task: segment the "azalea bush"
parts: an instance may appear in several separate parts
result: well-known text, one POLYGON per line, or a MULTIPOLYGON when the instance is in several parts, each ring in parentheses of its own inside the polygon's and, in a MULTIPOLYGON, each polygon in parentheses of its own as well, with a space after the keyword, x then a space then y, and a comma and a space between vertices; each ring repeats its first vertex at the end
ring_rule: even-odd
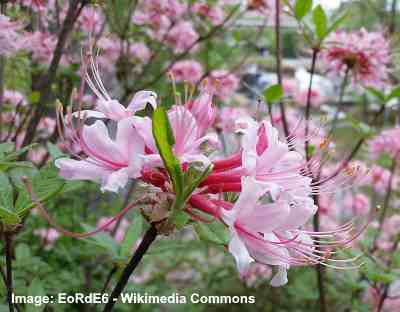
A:
POLYGON ((399 171, 400 156, 398 44, 397 1, 337 1, 287 0, 238 1, 144 0, 95 1, 83 0, 34 0, 0 1, 0 231, 2 243, 0 311, 132 311, 132 305, 120 302, 124 293, 204 299, 179 305, 179 301, 154 304, 137 302, 133 307, 139 311, 180 310, 201 311, 225 309, 236 311, 396 311, 400 310, 400 256, 399 171), (78 294, 99 297, 98 301, 60 300, 78 294), (235 298, 239 301, 215 302, 219 298, 235 298))

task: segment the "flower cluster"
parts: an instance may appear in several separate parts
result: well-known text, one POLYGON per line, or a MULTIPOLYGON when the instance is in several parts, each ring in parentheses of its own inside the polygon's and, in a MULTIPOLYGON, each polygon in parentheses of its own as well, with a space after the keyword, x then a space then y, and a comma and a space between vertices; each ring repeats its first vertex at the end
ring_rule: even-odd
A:
POLYGON ((364 85, 377 87, 387 85, 388 77, 388 67, 391 61, 390 48, 390 44, 381 32, 369 32, 364 29, 352 32, 348 32, 341 30, 331 34, 327 40, 326 46, 321 53, 321 59, 324 65, 332 74, 344 76, 347 71, 351 72, 354 84, 360 83, 364 85))
MULTIPOLYGON (((343 268, 346 263, 355 259, 337 261, 330 258, 330 249, 350 243, 355 237, 336 239, 337 232, 343 235, 352 231, 353 224, 349 223, 333 231, 319 233, 305 230, 304 226, 317 210, 312 195, 331 190, 332 185, 355 179, 356 170, 347 170, 335 181, 324 184, 312 181, 313 168, 319 164, 323 146, 310 161, 306 161, 301 153, 294 151, 291 145, 279 138, 278 130, 267 121, 257 121, 250 117, 238 118, 234 124, 235 131, 242 138, 240 151, 226 158, 214 156, 220 146, 218 137, 214 130, 216 111, 212 103, 214 93, 222 84, 212 80, 204 84, 198 98, 187 98, 183 104, 177 103, 171 107, 167 114, 175 141, 172 150, 184 171, 194 166, 200 170, 211 167, 211 172, 190 195, 184 209, 195 221, 206 222, 198 213, 208 214, 226 226, 230 232, 229 250, 234 257, 240 274, 244 276, 254 261, 262 264, 276 266, 278 271, 271 281, 272 286, 280 286, 287 282, 286 272, 291 266, 321 264, 331 267, 343 268), (231 201, 223 200, 225 193, 237 193, 237 200, 231 201)), ((96 110, 75 112, 67 117, 64 126, 72 128, 73 132, 72 138, 84 154, 75 155, 78 159, 60 158, 55 162, 63 178, 77 180, 91 180, 101 183, 101 190, 116 192, 125 187, 129 179, 138 179, 173 197, 173 189, 152 132, 152 119, 134 114, 149 104, 154 108, 157 106, 155 93, 150 91, 140 91, 136 93, 127 108, 109 95, 105 89, 94 61, 92 61, 92 75, 87 74, 87 82, 98 98, 96 110), (89 117, 107 119, 116 124, 116 133, 112 136, 105 122, 97 120, 90 125, 85 125, 84 120, 89 117)))

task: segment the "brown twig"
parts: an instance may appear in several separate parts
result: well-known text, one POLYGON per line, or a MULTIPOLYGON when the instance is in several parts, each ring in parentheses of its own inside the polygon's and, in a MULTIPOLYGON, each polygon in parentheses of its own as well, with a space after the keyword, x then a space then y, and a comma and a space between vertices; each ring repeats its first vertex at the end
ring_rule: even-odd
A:
POLYGON ((42 108, 51 101, 52 93, 51 87, 56 77, 57 72, 69 34, 72 30, 74 25, 82 10, 88 1, 86 0, 71 0, 66 16, 59 34, 56 47, 54 51, 52 61, 51 59, 50 65, 47 71, 38 81, 37 85, 32 88, 40 93, 40 105, 36 105, 32 118, 27 126, 26 135, 23 142, 23 147, 33 142, 39 122, 45 113, 45 109, 42 108))
POLYGON ((109 312, 112 310, 120 295, 126 286, 130 277, 140 262, 150 246, 156 238, 158 234, 156 227, 152 224, 145 234, 139 246, 136 250, 134 254, 128 264, 125 268, 117 284, 111 294, 109 300, 104 309, 103 312, 109 312))

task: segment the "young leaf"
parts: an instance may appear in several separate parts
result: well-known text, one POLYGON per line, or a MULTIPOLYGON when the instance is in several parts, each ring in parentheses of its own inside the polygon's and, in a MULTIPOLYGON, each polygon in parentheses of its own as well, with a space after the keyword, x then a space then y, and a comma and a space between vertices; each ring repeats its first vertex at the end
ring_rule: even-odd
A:
POLYGON ((11 211, 13 210, 13 188, 7 175, 2 172, 0 172, 0 206, 1 206, 11 211))
POLYGON ((318 5, 313 11, 313 20, 318 38, 321 40, 325 38, 327 31, 327 18, 326 14, 321 5, 318 5))
POLYGON ((4 222, 5 224, 9 224, 14 225, 20 223, 21 221, 18 215, 11 211, 1 206, 0 207, 0 221, 4 222))
POLYGON ((177 196, 182 194, 183 188, 183 176, 180 165, 179 161, 173 153, 172 147, 175 142, 172 130, 169 121, 168 116, 164 108, 159 107, 153 112, 152 129, 153 135, 159 152, 164 164, 164 165, 168 172, 172 181, 174 188, 174 190, 177 196))
POLYGON ((399 98, 400 96, 400 87, 396 87, 398 88, 393 89, 389 95, 388 94, 387 101, 391 100, 395 98, 399 98))
POLYGON ((343 14, 333 22, 333 24, 327 29, 326 33, 325 37, 326 36, 333 32, 337 30, 340 25, 346 20, 349 15, 349 12, 346 12, 343 14))
POLYGON ((264 91, 264 96, 267 102, 270 103, 276 102, 282 98, 284 94, 283 89, 280 84, 276 84, 269 87, 264 91))
POLYGON ((217 221, 214 221, 214 222, 206 224, 207 223, 197 223, 194 227, 200 239, 206 241, 221 245, 227 245, 229 241, 229 232, 225 226, 221 223, 217 221))
POLYGON ((311 9, 313 5, 313 1, 311 0, 297 0, 294 8, 295 16, 298 20, 302 20, 307 14, 311 9))
POLYGON ((386 98, 385 94, 383 92, 376 89, 372 87, 366 87, 365 89, 372 95, 376 98, 381 102, 385 102, 386 98))
POLYGON ((171 216, 170 217, 171 222, 175 225, 178 230, 183 228, 186 225, 190 218, 189 217, 187 213, 181 210, 174 210, 171 216))
POLYGON ((199 172, 197 171, 193 172, 192 168, 189 168, 186 172, 184 177, 185 185, 188 185, 185 189, 184 196, 184 200, 187 200, 192 194, 202 181, 206 179, 211 172, 212 170, 212 165, 209 165, 203 172, 199 172))

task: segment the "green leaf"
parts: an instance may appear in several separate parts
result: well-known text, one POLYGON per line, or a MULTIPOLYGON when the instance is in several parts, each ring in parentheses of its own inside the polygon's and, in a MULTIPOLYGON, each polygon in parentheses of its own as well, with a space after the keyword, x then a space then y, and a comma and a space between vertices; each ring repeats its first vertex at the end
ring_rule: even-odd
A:
POLYGON ((7 154, 13 152, 15 148, 15 144, 10 142, 5 142, 7 143, 1 143, 0 146, 0 158, 3 158, 5 154, 7 154))
POLYGON ((227 245, 229 241, 230 236, 229 234, 229 230, 221 223, 217 221, 215 221, 211 223, 198 223, 194 225, 195 230, 201 240, 202 240, 214 243, 220 245, 227 245))
POLYGON ((171 216, 170 217, 170 221, 175 225, 178 230, 183 228, 187 223, 190 219, 190 218, 187 213, 181 210, 174 210, 171 216))
POLYGON ((40 99, 40 92, 38 91, 34 91, 30 94, 29 98, 29 102, 31 102, 33 104, 38 103, 40 99))
POLYGON ((327 17, 325 12, 321 5, 319 5, 314 8, 313 13, 313 20, 315 27, 316 33, 318 37, 320 40, 324 39, 327 33, 327 17))
MULTIPOLYGON (((58 174, 58 169, 51 163, 41 169, 31 180, 33 191, 41 203, 60 193, 63 189, 65 182, 58 174)), ((36 205, 32 201, 30 195, 25 188, 21 189, 18 195, 16 203, 16 209, 17 213, 21 216, 26 213, 30 209, 36 205)))
POLYGON ((137 214, 128 229, 125 235, 120 248, 120 255, 123 257, 127 257, 131 255, 134 244, 139 238, 142 232, 143 228, 143 217, 139 214, 137 214))
POLYGON ((16 246, 15 251, 16 259, 19 260, 17 261, 31 258, 32 256, 30 248, 27 244, 21 243, 16 246))
MULTIPOLYGON (((27 290, 27 295, 30 296, 44 296, 46 295, 42 281, 38 278, 34 278, 30 284, 27 290)), ((42 311, 44 310, 46 305, 44 304, 39 306, 39 305, 32 304, 28 304, 27 303, 25 312, 35 312, 42 311)))
POLYGON ((28 145, 22 148, 5 155, 4 161, 12 161, 16 160, 19 156, 25 153, 31 149, 37 146, 37 144, 35 143, 28 145))
POLYGON ((47 143, 47 148, 50 155, 53 160, 57 159, 61 157, 65 157, 66 155, 62 152, 61 151, 56 145, 50 142, 47 143))
POLYGON ((337 30, 340 25, 348 18, 349 14, 349 12, 346 12, 343 14, 334 21, 332 25, 328 28, 326 32, 326 36, 333 32, 337 30))
POLYGON ((153 112, 152 129, 153 135, 160 155, 172 181, 176 195, 178 196, 182 195, 183 189, 183 176, 180 165, 179 160, 174 156, 172 148, 175 142, 173 134, 167 114, 164 108, 159 107, 153 112))
MULTIPOLYGON (((87 238, 81 239, 87 243, 95 245, 104 249, 114 256, 118 254, 118 246, 115 240, 109 235, 103 232, 99 233, 95 235, 87 238)), ((82 226, 86 232, 90 232, 94 230, 95 229, 91 226, 84 224, 82 226)))
POLYGON ((18 215, 15 213, 1 206, 0 207, 0 220, 4 222, 6 224, 14 225, 20 223, 21 221, 18 215))
POLYGON ((395 98, 399 98, 400 96, 400 87, 396 87, 398 88, 393 89, 389 95, 388 96, 386 100, 387 101, 391 100, 395 98))
POLYGON ((14 209, 13 200, 13 188, 8 177, 5 173, 1 172, 0 173, 0 206, 1 206, 11 211, 14 209))
POLYGON ((281 99, 284 95, 283 89, 281 85, 277 84, 269 87, 264 91, 264 96, 267 102, 270 103, 276 102, 281 99))
POLYGON ((200 172, 190 167, 185 173, 184 177, 185 185, 187 185, 185 189, 184 196, 184 200, 187 200, 192 194, 202 181, 205 180, 212 171, 212 165, 210 165, 202 172, 200 172))
POLYGON ((294 10, 295 16, 298 20, 302 20, 307 14, 311 9, 313 5, 313 1, 311 0, 297 0, 295 4, 294 10))
POLYGON ((384 93, 383 92, 376 89, 372 87, 366 87, 365 89, 372 95, 376 98, 382 103, 386 101, 386 97, 384 93))

